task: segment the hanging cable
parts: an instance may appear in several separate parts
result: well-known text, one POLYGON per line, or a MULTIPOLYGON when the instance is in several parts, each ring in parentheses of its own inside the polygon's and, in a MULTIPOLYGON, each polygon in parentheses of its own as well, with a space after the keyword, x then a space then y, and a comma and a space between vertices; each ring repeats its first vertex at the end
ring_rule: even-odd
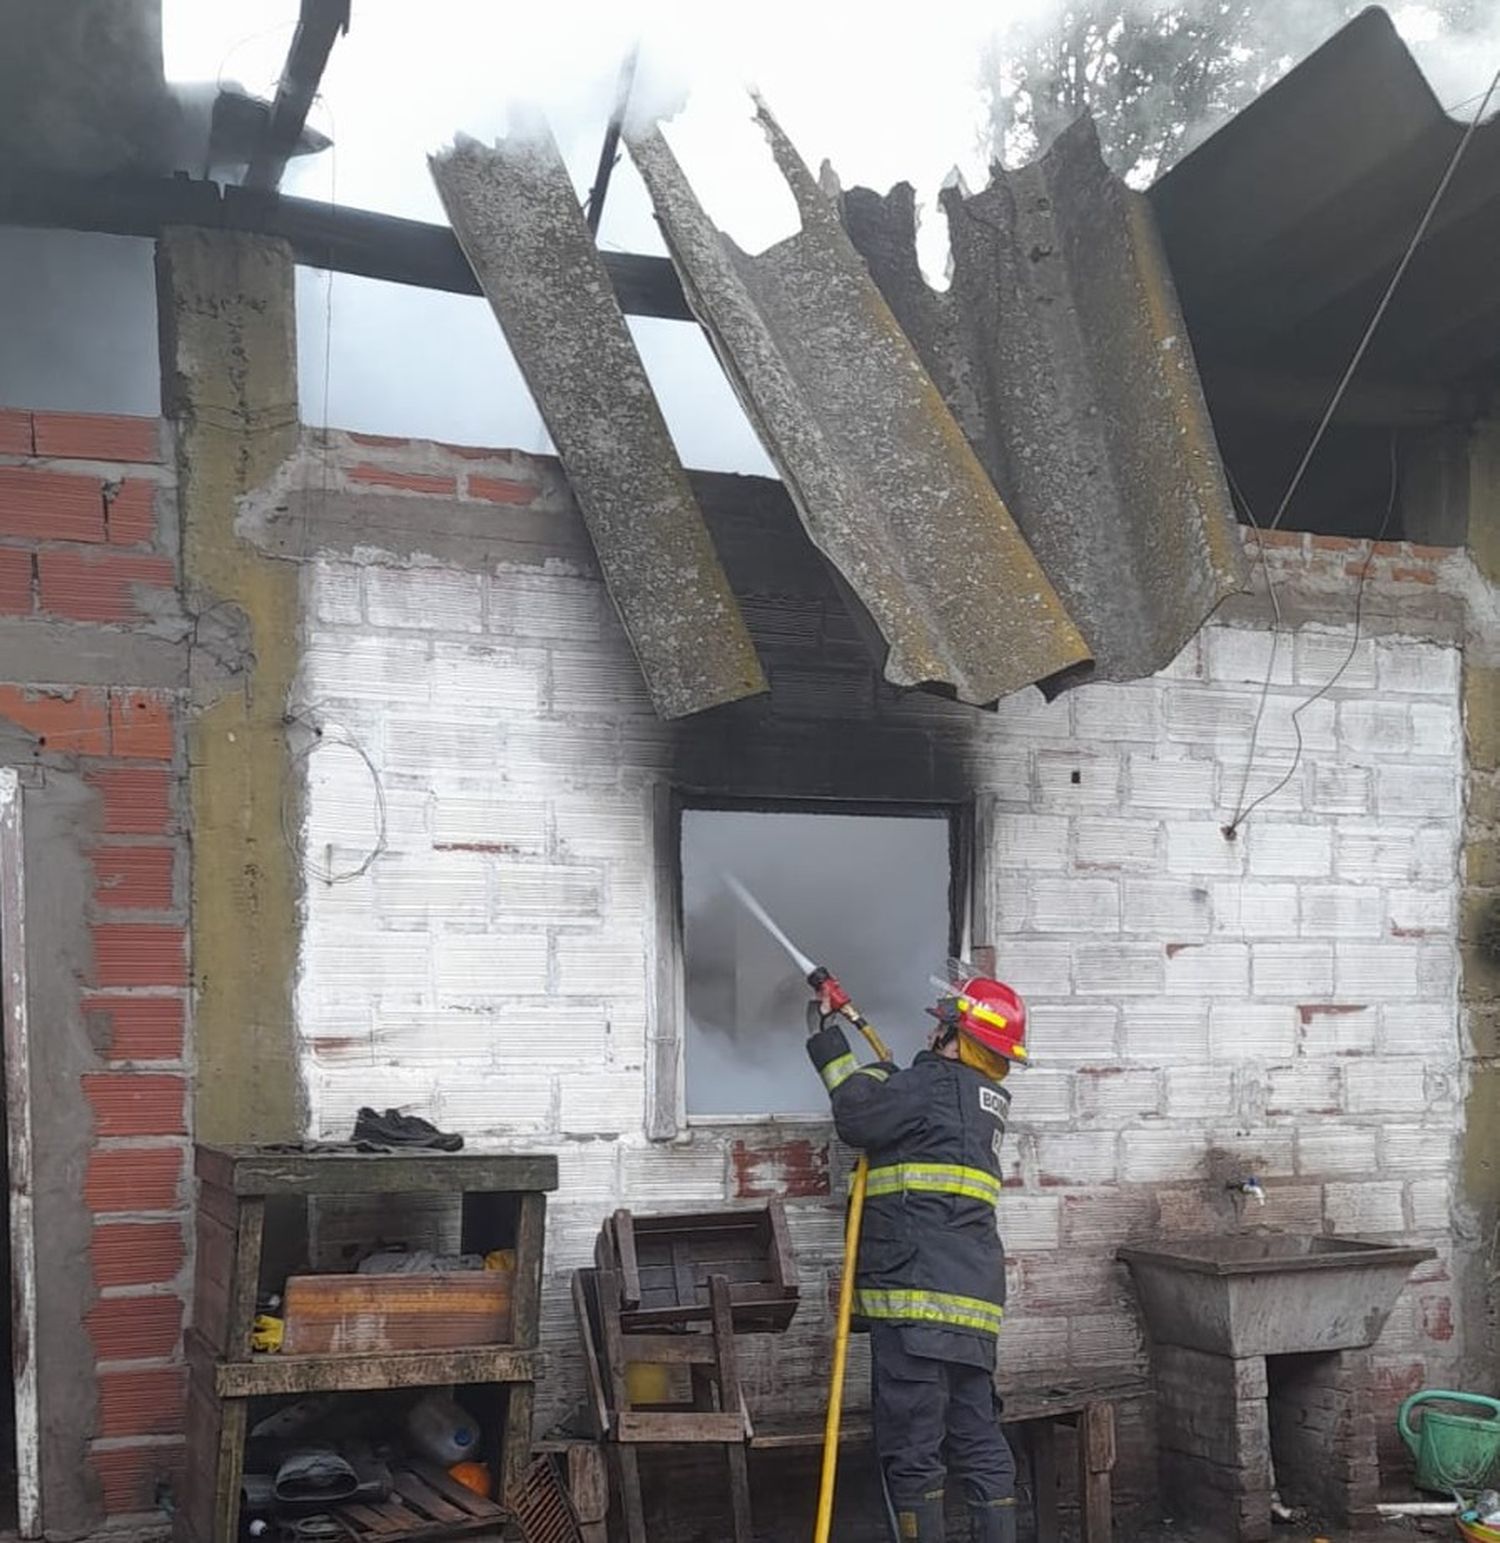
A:
MULTIPOLYGON (((1395 510, 1399 480, 1395 431, 1390 436, 1390 477, 1387 506, 1378 532, 1364 558, 1356 589, 1352 638, 1345 657, 1324 684, 1302 700, 1291 712, 1290 720, 1295 736, 1295 749, 1292 762, 1286 773, 1274 786, 1241 809, 1255 757, 1257 737, 1267 700, 1274 667, 1275 641, 1262 692, 1235 814, 1223 831, 1227 838, 1234 839, 1239 829, 1254 811, 1285 788, 1297 771, 1305 747, 1300 718, 1302 712, 1326 695, 1344 675, 1356 656, 1361 638, 1363 607, 1366 585, 1377 547, 1387 534, 1395 510)), ((1273 587, 1272 594, 1278 635, 1281 628, 1280 608, 1273 587)))
POLYGON ((1444 197, 1500 83, 1498 68, 1474 115, 1457 145, 1395 270, 1330 400, 1277 508, 1269 528, 1278 529, 1327 430, 1398 288, 1444 197))
MULTIPOLYGON (((1273 612, 1272 647, 1252 726, 1250 742, 1234 813, 1229 824, 1224 828, 1226 836, 1233 837, 1238 827, 1250 776, 1254 766, 1260 728, 1264 715, 1275 670, 1277 649, 1284 632, 1279 597, 1274 576, 1270 567, 1265 540, 1258 539, 1257 545, 1262 575, 1265 581, 1273 612)), ((1258 538, 1264 534, 1251 506, 1227 465, 1224 471, 1232 494, 1258 538)))

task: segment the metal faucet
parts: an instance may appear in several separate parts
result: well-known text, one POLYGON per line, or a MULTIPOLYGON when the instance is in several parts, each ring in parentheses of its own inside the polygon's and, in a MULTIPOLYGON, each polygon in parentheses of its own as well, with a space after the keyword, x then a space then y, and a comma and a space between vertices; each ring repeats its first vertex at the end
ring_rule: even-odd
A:
POLYGON ((1259 1180, 1253 1174, 1242 1179, 1228 1182, 1225 1189, 1254 1201, 1257 1205, 1264 1205, 1266 1197, 1264 1189, 1259 1180))

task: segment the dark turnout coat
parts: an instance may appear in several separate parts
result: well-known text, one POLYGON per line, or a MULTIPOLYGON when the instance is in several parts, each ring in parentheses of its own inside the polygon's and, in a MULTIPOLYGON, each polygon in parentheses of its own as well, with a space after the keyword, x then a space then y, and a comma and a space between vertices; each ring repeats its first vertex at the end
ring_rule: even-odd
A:
POLYGON ((869 1175, 858 1260, 854 1309, 857 1322, 901 1325, 903 1342, 912 1354, 992 1368, 1005 1299, 1005 1257, 994 1214, 1001 1190, 1001 1152, 1010 1100, 1009 1090, 962 1063, 924 1050, 905 1071, 888 1064, 858 1066, 840 1025, 832 1021, 808 1039, 809 1054, 829 1092, 839 1138, 868 1155, 869 1175))

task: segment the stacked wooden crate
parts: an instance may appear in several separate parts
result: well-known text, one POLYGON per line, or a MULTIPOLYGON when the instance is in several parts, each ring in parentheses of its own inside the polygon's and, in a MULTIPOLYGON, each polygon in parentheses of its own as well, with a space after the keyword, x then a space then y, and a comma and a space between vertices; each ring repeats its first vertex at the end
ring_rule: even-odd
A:
POLYGON ((722 1445, 728 1469, 732 1534, 737 1543, 750 1543, 752 1526, 747 1450, 753 1427, 741 1392, 735 1334, 784 1331, 797 1309, 798 1290, 796 1271, 781 1205, 773 1200, 766 1208, 646 1217, 619 1210, 603 1225, 595 1250, 596 1268, 574 1272, 574 1303, 588 1381, 590 1415, 597 1440, 607 1443, 615 1464, 628 1543, 646 1543, 637 1448, 644 1444, 708 1443, 722 1445), (692 1396, 688 1402, 640 1402, 632 1395, 630 1367, 686 1368, 692 1396))

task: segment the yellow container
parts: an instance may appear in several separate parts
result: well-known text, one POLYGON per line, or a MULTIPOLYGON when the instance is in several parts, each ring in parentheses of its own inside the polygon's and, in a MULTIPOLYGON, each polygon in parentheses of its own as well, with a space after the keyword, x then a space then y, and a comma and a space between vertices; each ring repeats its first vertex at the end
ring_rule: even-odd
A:
POLYGON ((626 1367, 626 1383, 629 1400, 635 1406, 667 1403, 670 1399, 670 1384, 668 1368, 660 1364, 629 1362, 626 1367))

